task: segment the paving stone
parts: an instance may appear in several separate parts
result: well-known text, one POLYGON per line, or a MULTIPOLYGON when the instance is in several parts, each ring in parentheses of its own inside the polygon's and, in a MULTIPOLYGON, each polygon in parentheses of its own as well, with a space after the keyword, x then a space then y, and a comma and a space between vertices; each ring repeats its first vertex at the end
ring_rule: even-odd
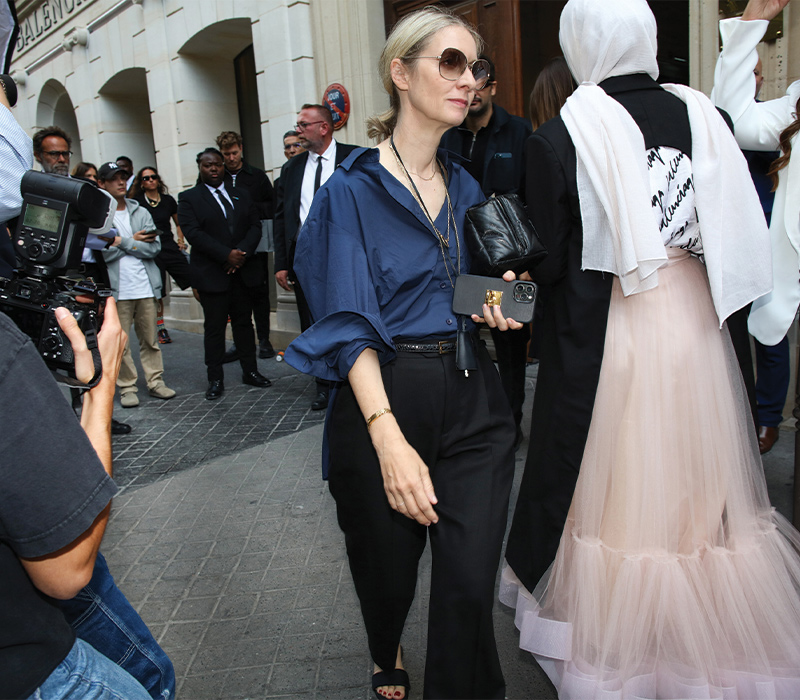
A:
POLYGON ((360 689, 368 681, 372 668, 369 662, 365 660, 363 655, 324 660, 320 664, 317 688, 323 690, 348 688, 360 689))
POLYGON ((167 625, 163 634, 158 637, 159 642, 169 653, 169 649, 173 648, 177 649, 191 647, 199 647, 201 641, 208 627, 208 623, 204 621, 200 622, 172 622, 167 625))
MULTIPOLYGON (((323 413, 309 410, 315 391, 314 382, 283 363, 259 360, 260 370, 274 381, 271 388, 259 391, 239 384, 234 370, 222 400, 206 402, 202 337, 171 330, 174 343, 162 348, 167 382, 179 392, 169 403, 150 398, 140 377, 140 408, 116 413, 134 426, 130 435, 114 436, 115 479, 122 488, 115 500, 102 549, 121 589, 137 608, 175 664, 179 698, 190 700, 245 698, 341 700, 370 700, 371 659, 332 498, 319 476, 323 413)), ((496 605, 495 631, 510 700, 549 700, 557 696, 531 655, 520 650, 512 612, 496 605)), ((420 563, 417 592, 402 639, 414 697, 421 697, 426 647, 430 557, 427 551, 420 563)), ((772 502, 785 513, 791 506, 792 439, 783 439, 764 460, 772 502)), ((525 413, 529 416, 537 368, 528 368, 525 413)), ((526 453, 525 444, 517 455, 517 485, 526 453)))
POLYGON ((291 611, 288 616, 287 623, 286 634, 304 634, 325 631, 331 618, 332 610, 331 606, 326 608, 314 608, 291 611))
POLYGON ((281 639, 280 645, 277 651, 275 661, 279 663, 284 663, 298 661, 316 661, 320 656, 320 650, 324 642, 326 633, 324 631, 313 634, 290 634, 288 630, 281 639))
POLYGON ((261 698, 266 697, 269 689, 268 676, 269 678, 269 669, 259 668, 250 668, 231 671, 228 676, 226 681, 225 694, 226 698, 261 698))
POLYGON ((176 696, 193 700, 209 700, 223 697, 223 688, 229 671, 226 669, 219 672, 207 673, 186 678, 184 682, 178 686, 176 696))
MULTIPOLYGON (((204 639, 204 643, 210 645, 225 645, 232 646, 242 639, 244 632, 242 628, 246 626, 239 620, 224 620, 220 621, 212 621, 208 624, 206 634, 204 639)), ((252 624, 252 619, 246 624, 252 624)))
POLYGON ((174 615, 174 621, 178 622, 199 621, 205 621, 211 618, 220 600, 220 597, 207 597, 203 598, 191 598, 183 600, 179 605, 174 615))
POLYGON ((260 598, 255 611, 255 615, 262 614, 268 614, 274 612, 288 612, 295 609, 295 602, 298 594, 295 588, 272 591, 268 591, 261 593, 260 598))
POLYGON ((270 692, 277 693, 290 691, 294 692, 301 691, 309 691, 315 688, 317 681, 317 670, 318 662, 311 663, 305 662, 274 664, 272 670, 269 686, 270 692))

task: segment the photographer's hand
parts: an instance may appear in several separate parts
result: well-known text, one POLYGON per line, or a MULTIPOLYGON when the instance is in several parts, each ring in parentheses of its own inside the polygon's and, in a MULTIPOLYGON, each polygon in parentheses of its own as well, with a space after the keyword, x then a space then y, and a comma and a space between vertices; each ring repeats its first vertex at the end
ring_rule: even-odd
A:
MULTIPOLYGON (((111 448, 110 429, 116 380, 127 339, 127 335, 120 326, 115 299, 108 298, 105 305, 104 320, 97 337, 103 368, 103 375, 99 384, 85 394, 81 416, 81 424, 110 475, 111 473, 111 448)), ((76 378, 83 382, 89 382, 94 374, 94 365, 91 353, 86 344, 85 337, 75 319, 66 308, 60 307, 55 312, 60 327, 71 343, 75 356, 76 378)))
MULTIPOLYGON (((110 502, 82 534, 64 547, 45 556, 20 560, 27 573, 36 587, 48 595, 61 599, 70 599, 91 580, 95 561, 109 517, 110 502)), ((99 384, 85 394, 81 419, 81 423, 108 474, 112 473, 110 428, 115 382, 127 336, 120 326, 114 299, 107 299, 103 325, 98 335, 98 343, 103 363, 103 376, 99 384)), ((67 309, 60 307, 55 312, 60 326, 72 345, 75 354, 77 377, 83 381, 89 381, 94 373, 93 362, 83 334, 74 318, 67 309)))

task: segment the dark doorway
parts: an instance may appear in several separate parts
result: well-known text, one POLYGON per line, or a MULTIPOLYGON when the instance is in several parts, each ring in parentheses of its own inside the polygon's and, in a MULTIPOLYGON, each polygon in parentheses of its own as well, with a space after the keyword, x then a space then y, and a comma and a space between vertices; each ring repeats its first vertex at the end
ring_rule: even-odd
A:
POLYGON ((244 144, 244 157, 248 163, 263 170, 264 166, 263 144, 261 130, 261 124, 254 51, 253 45, 251 44, 234 58, 234 66, 237 102, 241 134, 244 144))
MULTIPOLYGON (((558 37, 560 14, 567 0, 514 0, 474 1, 444 0, 442 4, 463 15, 476 26, 486 42, 486 52, 496 63, 498 82, 496 101, 514 114, 527 117, 527 101, 538 73, 550 58, 561 55, 558 37)), ((648 0, 658 23, 660 82, 689 83, 689 0, 648 0)), ((387 32, 399 18, 412 11, 429 4, 431 0, 384 0, 387 32)))

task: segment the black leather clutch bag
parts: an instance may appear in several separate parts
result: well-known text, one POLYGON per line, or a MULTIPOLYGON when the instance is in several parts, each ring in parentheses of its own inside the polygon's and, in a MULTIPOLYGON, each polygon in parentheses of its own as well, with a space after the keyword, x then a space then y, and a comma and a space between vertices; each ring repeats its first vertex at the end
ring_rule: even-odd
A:
POLYGON ((547 250, 540 240, 529 218, 524 204, 517 194, 494 196, 467 210, 465 221, 465 238, 472 260, 470 272, 474 274, 498 277, 508 270, 512 270, 518 274, 531 269, 547 255, 547 250))

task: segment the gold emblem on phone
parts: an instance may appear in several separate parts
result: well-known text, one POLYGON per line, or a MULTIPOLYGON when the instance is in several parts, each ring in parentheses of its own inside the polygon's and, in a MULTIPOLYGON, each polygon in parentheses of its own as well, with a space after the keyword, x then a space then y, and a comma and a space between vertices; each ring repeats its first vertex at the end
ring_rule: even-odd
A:
POLYGON ((485 299, 485 303, 489 306, 500 306, 501 304, 503 293, 502 291, 486 290, 485 299))

